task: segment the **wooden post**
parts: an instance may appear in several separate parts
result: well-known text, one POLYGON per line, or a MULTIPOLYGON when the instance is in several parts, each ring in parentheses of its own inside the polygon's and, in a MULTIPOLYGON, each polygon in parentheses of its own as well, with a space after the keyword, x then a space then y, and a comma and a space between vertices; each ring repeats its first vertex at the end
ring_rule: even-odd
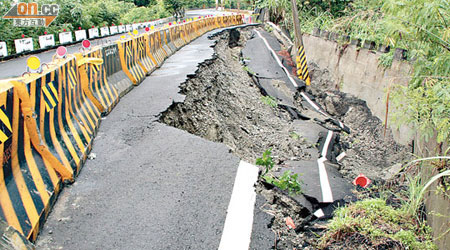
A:
POLYGON ((300 46, 303 46, 303 43, 301 29, 299 21, 298 12, 296 1, 297 0, 291 0, 292 10, 293 19, 295 38, 295 47, 296 53, 300 46))
POLYGON ((308 87, 311 83, 311 78, 309 74, 306 57, 305 49, 303 45, 302 34, 300 25, 299 21, 298 12, 296 1, 297 0, 291 0, 294 29, 295 37, 295 51, 294 49, 295 55, 296 66, 297 72, 297 76, 304 81, 308 87))

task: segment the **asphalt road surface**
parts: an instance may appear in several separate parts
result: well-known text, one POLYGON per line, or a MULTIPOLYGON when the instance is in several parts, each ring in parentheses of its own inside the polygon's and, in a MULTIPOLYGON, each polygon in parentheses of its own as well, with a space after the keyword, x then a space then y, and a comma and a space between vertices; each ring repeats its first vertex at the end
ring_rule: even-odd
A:
POLYGON ((47 221, 36 243, 37 249, 218 249, 239 161, 237 157, 231 154, 225 145, 212 142, 157 122, 158 115, 169 107, 173 101, 183 101, 183 96, 179 94, 179 85, 185 81, 187 75, 195 72, 198 63, 212 57, 213 53, 211 46, 213 42, 204 35, 179 51, 167 60, 164 65, 123 98, 113 111, 103 120, 92 150, 97 158, 87 161, 76 181, 72 186, 64 188, 47 221))

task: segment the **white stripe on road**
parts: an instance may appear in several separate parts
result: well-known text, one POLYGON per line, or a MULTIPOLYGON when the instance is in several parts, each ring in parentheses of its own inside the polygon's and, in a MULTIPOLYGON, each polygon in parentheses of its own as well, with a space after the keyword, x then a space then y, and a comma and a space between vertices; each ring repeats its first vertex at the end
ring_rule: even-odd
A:
POLYGON ((301 93, 300 91, 301 96, 315 109, 320 113, 325 116, 327 117, 331 117, 328 114, 321 110, 319 106, 314 102, 302 91, 301 93))
POLYGON ((326 140, 322 150, 322 154, 321 152, 322 157, 326 158, 327 156, 328 148, 330 143, 333 136, 333 132, 329 130, 327 134, 326 140))
POLYGON ((318 211, 317 209, 315 213, 314 211, 314 216, 317 216, 315 217, 320 218, 324 216, 325 215, 322 209, 318 209, 318 211))
POLYGON ((228 208, 227 215, 222 236, 219 247, 219 250, 248 250, 252 231, 254 207, 256 198, 255 188, 254 186, 258 176, 258 167, 243 161, 241 161, 238 168, 232 194, 228 208))
POLYGON ((328 203, 332 203, 334 201, 333 198, 332 192, 327 173, 324 162, 327 160, 325 157, 322 157, 316 161, 318 162, 319 174, 320 182, 322 194, 322 202, 328 203))
MULTIPOLYGON (((260 34, 258 30, 254 30, 262 40, 271 53, 274 58, 278 64, 284 71, 286 75, 289 79, 293 86, 297 88, 299 86, 298 85, 289 72, 284 66, 273 49, 270 46, 266 39, 260 34)), ((325 112, 317 105, 302 91, 300 93, 305 100, 315 109, 324 116, 332 118, 330 115, 325 112)), ((338 120, 337 120, 341 128, 344 129, 344 124, 338 120)))
POLYGON ((294 79, 291 77, 289 72, 284 66, 273 49, 270 46, 267 41, 259 32, 260 31, 255 30, 255 31, 261 39, 262 39, 266 46, 269 50, 274 58, 277 62, 280 67, 284 70, 286 74, 293 86, 297 88, 298 86, 294 79))

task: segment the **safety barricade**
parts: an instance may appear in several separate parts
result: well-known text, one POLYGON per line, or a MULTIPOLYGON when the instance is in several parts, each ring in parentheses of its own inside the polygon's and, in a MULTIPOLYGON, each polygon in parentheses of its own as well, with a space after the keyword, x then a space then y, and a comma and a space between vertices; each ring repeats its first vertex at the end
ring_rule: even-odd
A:
POLYGON ((122 68, 125 73, 132 81, 135 86, 142 82, 146 74, 143 69, 137 62, 137 55, 136 46, 133 45, 134 41, 131 37, 130 39, 117 41, 122 68))
POLYGON ((207 32, 206 23, 205 18, 203 18, 199 20, 199 24, 201 28, 200 29, 201 35, 207 32))
POLYGON ((75 174, 79 172, 82 165, 86 159, 87 155, 91 148, 93 139, 99 126, 100 120, 100 112, 96 107, 86 96, 83 91, 80 81, 80 74, 75 56, 69 55, 66 59, 62 59, 49 69, 38 75, 32 75, 20 79, 27 87, 29 92, 29 96, 35 111, 37 125, 43 140, 47 145, 49 149, 59 160, 66 167, 70 166, 75 174))
POLYGON ((189 34, 189 24, 184 23, 184 24, 181 25, 180 30, 180 37, 184 44, 187 44, 192 41, 192 40, 189 34))
POLYGON ((172 28, 171 37, 173 38, 173 42, 175 46, 179 49, 185 45, 185 43, 182 39, 181 36, 181 25, 177 25, 172 28))
POLYGON ((146 44, 145 34, 134 38, 137 54, 137 62, 141 67, 147 75, 149 75, 156 69, 156 65, 149 56, 147 52, 148 49, 149 51, 149 47, 147 43, 146 44))
POLYGON ((97 47, 86 53, 76 53, 78 67, 80 74, 80 81, 84 93, 103 115, 107 115, 119 101, 119 95, 117 90, 109 84, 106 75, 105 65, 103 57, 102 49, 101 47, 97 47))
POLYGON ((215 18, 214 17, 210 17, 209 19, 209 23, 210 29, 211 30, 215 29, 215 18))
POLYGON ((158 56, 156 53, 156 47, 154 46, 153 37, 153 33, 145 33, 143 36, 145 45, 146 47, 145 54, 146 52, 147 56, 151 61, 155 69, 160 67, 162 63, 158 57, 158 56))
POLYGON ((50 152, 40 139, 35 125, 29 122, 34 119, 30 102, 22 101, 19 95, 27 94, 24 84, 18 85, 22 90, 16 89, 11 81, 0 81, 0 120, 1 124, 0 139, 0 151, 2 164, 0 178, 0 218, 30 240, 34 241, 39 231, 39 226, 42 225, 61 187, 62 182, 55 169, 57 169, 69 180, 73 178, 71 169, 66 169, 50 152))
POLYGON ((121 97, 130 91, 134 87, 133 83, 129 77, 125 73, 122 68, 119 53, 118 44, 111 44, 113 45, 102 46, 102 55, 107 81, 109 85, 116 89, 117 92, 120 98, 121 97))
POLYGON ((40 227, 43 223, 56 196, 61 187, 61 181, 73 181, 74 176, 78 174, 91 148, 93 139, 100 121, 100 112, 84 95, 78 80, 79 74, 74 56, 64 59, 39 74, 33 74, 1 83, 0 100, 0 119, 2 124, 1 135, 2 168, 0 176, 0 203, 2 209, 0 215, 6 222, 33 242, 36 238, 40 227))
POLYGON ((177 50, 177 48, 174 43, 173 38, 173 37, 170 31, 172 31, 170 30, 174 28, 168 28, 164 30, 166 41, 168 46, 172 52, 172 54, 176 52, 177 50))
POLYGON ((155 42, 159 47, 164 59, 165 60, 169 55, 170 51, 165 43, 165 41, 164 32, 161 30, 159 30, 155 32, 155 42))
POLYGON ((160 32, 155 32, 157 31, 153 32, 151 37, 152 37, 153 40, 151 40, 152 47, 154 47, 155 55, 156 53, 157 61, 159 62, 158 66, 162 66, 161 65, 164 61, 166 57, 166 54, 163 48, 162 47, 160 36, 160 32))
POLYGON ((187 36, 188 36, 190 41, 195 40, 193 39, 197 38, 196 33, 194 26, 195 25, 191 22, 187 24, 188 29, 187 30, 187 36))
POLYGON ((167 36, 166 29, 163 29, 159 31, 159 36, 161 40, 162 47, 165 52, 166 56, 166 58, 170 56, 174 53, 174 51, 170 46, 169 48, 170 37, 167 36))

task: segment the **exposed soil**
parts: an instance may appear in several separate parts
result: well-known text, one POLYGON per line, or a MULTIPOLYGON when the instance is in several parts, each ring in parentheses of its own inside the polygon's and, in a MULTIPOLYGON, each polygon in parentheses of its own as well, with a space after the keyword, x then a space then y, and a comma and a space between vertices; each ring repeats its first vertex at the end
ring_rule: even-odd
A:
POLYGON ((329 114, 338 119, 351 129, 351 134, 342 134, 340 139, 342 143, 346 143, 348 150, 346 151, 347 157, 343 159, 340 170, 341 174, 347 177, 353 178, 361 173, 372 179, 384 179, 388 167, 394 166, 395 164, 402 163, 410 159, 411 155, 408 148, 399 144, 394 141, 391 131, 387 129, 385 134, 383 123, 379 118, 373 116, 365 101, 345 93, 336 90, 334 85, 335 81, 332 78, 330 72, 326 69, 319 69, 315 63, 311 63, 311 67, 313 83, 308 92, 315 96, 317 101, 329 114))
MULTIPOLYGON (((263 95, 242 63, 241 51, 246 42, 251 36, 251 30, 255 27, 248 27, 240 30, 240 38, 238 42, 233 41, 233 49, 229 45, 229 32, 224 32, 214 38, 217 42, 215 49, 215 58, 200 65, 195 75, 191 76, 181 87, 181 91, 186 97, 183 103, 174 103, 168 110, 161 114, 160 121, 174 127, 179 128, 212 141, 223 143, 234 153, 244 160, 253 163, 267 148, 272 148, 272 155, 277 166, 281 167, 286 160, 310 160, 314 151, 317 151, 317 143, 312 143, 297 135, 293 136, 294 128, 293 121, 287 111, 267 104, 262 101, 263 95)), ((352 133, 340 136, 341 141, 348 147, 347 156, 340 164, 340 171, 349 180, 362 173, 372 179, 381 179, 381 175, 391 166, 404 160, 407 155, 407 149, 395 143, 388 131, 387 136, 383 137, 383 129, 381 121, 372 115, 365 102, 330 88, 330 90, 322 87, 332 81, 326 72, 313 67, 313 87, 308 90, 327 111, 350 127, 352 133)), ((296 231, 286 226, 285 217, 291 217, 297 226, 305 224, 310 216, 301 205, 279 190, 269 190, 259 182, 256 190, 266 198, 267 204, 261 209, 275 216, 270 228, 278 235, 275 249, 314 249, 315 240, 324 228, 323 221, 316 221, 296 231)), ((296 108, 300 111, 304 109, 297 98, 296 108)))

